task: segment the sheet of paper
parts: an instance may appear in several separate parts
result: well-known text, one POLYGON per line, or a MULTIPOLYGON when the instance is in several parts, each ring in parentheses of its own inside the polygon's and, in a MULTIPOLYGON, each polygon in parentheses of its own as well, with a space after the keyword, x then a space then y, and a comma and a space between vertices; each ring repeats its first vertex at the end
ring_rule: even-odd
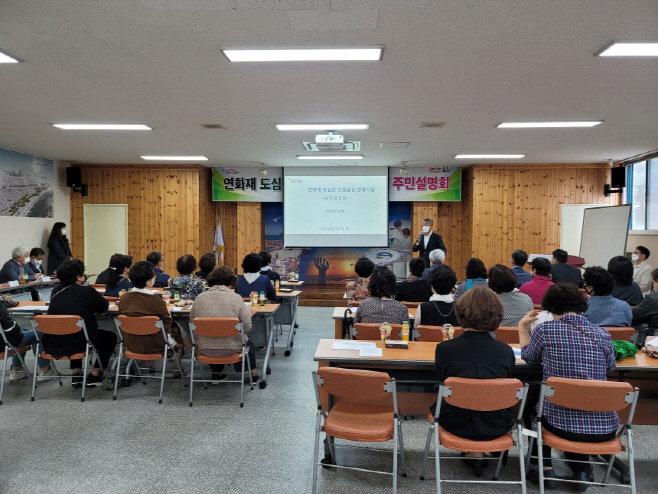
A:
POLYGON ((349 309, 350 313, 355 314, 357 312, 358 308, 359 307, 350 307, 349 309))
POLYGON ((414 319, 414 315, 413 315, 410 313, 408 313, 408 315, 410 319, 414 319))
POLYGON ((8 286, 11 287, 18 287, 20 283, 18 282, 20 281, 8 281, 8 286))
POLYGON ((382 349, 376 347, 374 348, 360 349, 359 352, 359 356, 362 357, 382 357, 382 349))
POLYGON ((650 340, 645 341, 645 345, 647 345, 658 346, 658 337, 656 337, 650 340))
POLYGON ((108 308, 110 309, 117 306, 116 305, 115 303, 111 303, 108 308))
POLYGON ((172 310, 177 312, 178 311, 182 311, 183 309, 183 307, 173 307, 172 310))
POLYGON ((521 359, 521 349, 519 348, 513 348, 515 358, 517 359, 521 359))
POLYGON ((49 276, 43 276, 41 280, 43 282, 49 282, 51 281, 51 277, 49 276))
POLYGON ((43 306, 24 306, 20 307, 15 307, 8 310, 21 311, 47 311, 49 307, 43 306))
POLYGON ((376 348, 376 344, 373 342, 369 342, 345 340, 339 340, 333 342, 332 347, 333 350, 351 350, 372 349, 376 348))

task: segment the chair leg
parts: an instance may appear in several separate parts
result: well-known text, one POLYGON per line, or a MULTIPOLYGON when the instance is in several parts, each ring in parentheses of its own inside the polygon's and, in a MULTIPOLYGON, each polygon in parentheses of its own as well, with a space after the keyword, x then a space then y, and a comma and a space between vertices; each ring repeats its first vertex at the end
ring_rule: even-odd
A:
MULTIPOLYGON (((113 400, 116 400, 117 396, 117 391, 119 386, 120 370, 121 357, 123 353, 123 344, 121 341, 119 349, 119 352, 115 362, 115 384, 113 392, 113 400)), ((128 365, 126 368, 126 374, 128 374, 128 365)))
POLYGON ((634 463, 634 452, 632 438, 632 431, 629 426, 626 431, 627 435, 627 443, 628 457, 629 469, 631 484, 631 490, 632 494, 636 494, 636 483, 634 463))
POLYGON ((606 484, 610 475, 616 455, 612 454, 614 455, 608 455, 606 460, 608 463, 604 477, 602 483, 606 484))
POLYGON ((82 391, 81 402, 84 402, 86 386, 87 374, 89 362, 89 357, 88 359, 89 351, 89 345, 87 342, 86 349, 86 355, 84 359, 83 381, 82 391))
MULTIPOLYGON (((244 349, 243 347, 242 358, 241 367, 242 371, 241 376, 241 390, 240 407, 242 408, 244 404, 244 384, 245 378, 244 374, 245 366, 245 354, 244 349)), ((248 374, 250 377, 250 382, 251 380, 251 374, 250 367, 249 365, 248 374)))
MULTIPOLYGON (((20 361, 24 370, 27 372, 28 376, 28 378, 32 379, 32 375, 31 375, 24 359, 22 355, 18 352, 16 352, 16 354, 20 361)), ((35 356, 35 361, 36 359, 36 354, 35 356)), ((0 394, 0 398, 1 400, 1 396, 0 394)))
MULTIPOLYGON (((36 381, 36 377, 37 371, 36 370, 38 366, 38 359, 35 357, 34 369, 32 382, 31 401, 35 400, 36 381)), ((39 351, 40 349, 40 343, 37 343, 37 355, 41 354, 40 353, 39 351)), ((3 386, 4 384, 4 370, 3 372, 3 386)))
POLYGON ((504 457, 504 452, 500 452, 500 454, 497 463, 495 472, 493 478, 493 480, 498 480, 504 457))
POLYGON ((55 361, 54 360, 50 360, 50 364, 55 372, 56 376, 57 376, 58 380, 60 386, 63 386, 63 382, 62 381, 61 376, 56 367, 55 361))
POLYGON ((435 470, 436 474, 437 494, 441 494, 441 486, 440 467, 439 444, 439 438, 438 425, 433 423, 434 432, 435 446, 435 470))
MULTIPOLYGON (((193 387, 194 379, 195 357, 195 353, 196 347, 193 347, 191 356, 190 381, 190 395, 189 406, 192 407, 193 405, 193 387)), ((184 376, 180 376, 183 378, 184 380, 184 376)))
POLYGON ((129 365, 127 365, 127 374, 129 374, 129 369, 130 365, 134 366, 137 371, 137 372, 143 383, 143 385, 146 385, 147 383, 136 360, 132 359, 130 360, 129 361, 129 365))
POLYGON ((517 422, 517 442, 519 450, 519 456, 520 468, 521 480, 522 494, 526 494, 526 477, 525 460, 524 453, 523 436, 522 432, 523 428, 521 424, 517 422))
POLYGON ((393 479, 393 494, 397 494, 397 481, 398 459, 398 446, 399 442, 398 429, 398 419, 396 416, 394 419, 395 423, 394 426, 394 436, 393 441, 394 439, 393 454, 393 473, 392 471, 393 479))
POLYGON ((316 494, 317 479, 318 463, 320 434, 321 430, 321 412, 319 409, 316 413, 316 417, 315 436, 314 445, 313 468, 313 473, 312 494, 316 494))
POLYGON ((541 426, 539 423, 537 434, 537 448, 538 464, 539 486, 540 494, 544 494, 544 478, 543 471, 544 473, 543 466, 543 453, 541 433, 541 426))
POLYGON ((528 438, 528 447, 527 456, 525 460, 525 471, 527 472, 529 468, 532 455, 532 452, 533 446, 535 442, 535 438, 530 436, 528 438))
MULTIPOLYGON (((167 350, 165 346, 164 358, 162 360, 162 371, 160 388, 159 403, 160 404, 162 403, 163 389, 164 387, 165 375, 167 364, 167 350)), ((182 373, 182 369, 178 368, 181 370, 181 375, 182 373)), ((174 354, 175 356, 175 351, 174 354)))
POLYGON ((399 441, 400 455, 400 459, 402 471, 402 476, 405 477, 407 476, 406 466, 404 454, 404 447, 402 430, 401 426, 401 422, 398 418, 398 433, 399 441))
MULTIPOLYGON (((173 358, 177 367, 179 370, 184 387, 187 387, 187 382, 185 378, 181 361, 179 358, 178 354, 176 349, 172 349, 173 353, 173 358)), ((166 357, 166 352, 165 355, 166 357)))
POLYGON ((2 401, 5 383, 6 373, 7 364, 8 360, 8 349, 6 345, 4 348, 4 357, 2 363, 2 381, 0 385, 0 405, 2 405, 2 401))
POLYGON ((429 457, 429 451, 431 444, 433 430, 433 426, 431 423, 428 429, 428 432, 423 460, 421 471, 420 480, 424 480, 425 478, 426 465, 429 457))

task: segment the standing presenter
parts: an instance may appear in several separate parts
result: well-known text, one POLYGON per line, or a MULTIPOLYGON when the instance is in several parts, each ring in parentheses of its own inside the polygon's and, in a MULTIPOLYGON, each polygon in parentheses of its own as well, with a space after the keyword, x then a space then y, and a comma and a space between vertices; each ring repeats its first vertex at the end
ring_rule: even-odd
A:
POLYGON ((413 252, 419 252, 419 257, 424 259, 426 267, 430 266, 429 254, 432 250, 439 249, 447 254, 447 249, 443 241, 442 236, 437 233, 432 231, 433 227, 433 218, 425 217, 422 223, 422 230, 417 237, 413 246, 412 247, 413 252))

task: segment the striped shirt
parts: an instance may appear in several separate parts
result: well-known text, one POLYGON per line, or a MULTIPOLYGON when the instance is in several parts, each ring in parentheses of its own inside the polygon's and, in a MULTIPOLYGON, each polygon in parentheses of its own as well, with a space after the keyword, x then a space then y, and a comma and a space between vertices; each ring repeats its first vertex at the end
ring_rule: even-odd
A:
MULTIPOLYGON (((542 323, 533 330, 529 344, 521 349, 521 358, 530 364, 542 364, 544 381, 550 377, 597 380, 606 380, 606 374, 616 368, 615 355, 610 335, 607 331, 591 323, 583 315, 565 315, 561 319, 542 323), (580 332, 576 327, 580 328, 587 336, 580 332)), ((551 404, 547 399, 544 404, 543 415, 550 424, 564 431, 585 434, 607 434, 615 431, 620 421, 616 412, 590 412, 569 409, 551 404)))

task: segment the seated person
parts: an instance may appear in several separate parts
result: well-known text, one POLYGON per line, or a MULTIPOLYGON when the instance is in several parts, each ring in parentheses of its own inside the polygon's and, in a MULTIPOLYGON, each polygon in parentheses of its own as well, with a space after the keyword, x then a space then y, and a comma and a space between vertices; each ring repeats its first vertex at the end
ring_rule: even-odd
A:
MULTIPOLYGON (((542 364, 544 381, 553 376, 557 377, 606 381, 606 374, 616 369, 615 354, 610 335, 606 330, 590 322, 583 314, 588 308, 586 298, 572 283, 559 283, 549 287, 542 300, 542 309, 551 313, 554 319, 540 324, 530 333, 530 327, 539 311, 535 310, 528 313, 519 323, 519 335, 522 359, 529 364, 542 364)), ((589 412, 566 409, 545 401, 543 411, 542 427, 559 437, 572 441, 603 442, 613 439, 620 421, 616 412, 589 412)), ((552 468, 550 447, 543 446, 545 488, 556 489, 555 474, 552 468)), ((574 480, 588 481, 591 466, 584 463, 569 463, 574 480)), ((565 452, 567 460, 588 461, 590 456, 565 452)), ((532 482, 538 484, 538 472, 532 470, 527 477, 532 482)), ((584 279, 587 285, 587 272, 584 279)))
MULTIPOLYGON (((515 364, 514 352, 508 344, 498 341, 489 334, 498 328, 503 317, 503 307, 498 296, 489 288, 475 287, 463 295, 455 305, 457 319, 465 332, 458 337, 444 342, 436 346, 435 357, 435 369, 439 381, 443 382, 450 377, 484 379, 509 378, 513 376, 515 364)), ((439 418, 439 425, 447 431, 460 437, 475 441, 493 440, 509 432, 512 418, 511 409, 491 411, 476 411, 461 409, 442 401, 439 418)), ((484 453, 466 453, 465 463, 473 467, 475 477, 481 477, 487 464, 487 460, 468 460, 475 457, 483 458, 484 453)), ((430 410, 435 411, 435 404, 430 410)))
POLYGON ((380 323, 387 322, 393 324, 401 324, 405 321, 409 321, 409 313, 407 307, 400 302, 393 299, 396 288, 396 278, 392 271, 386 267, 378 266, 373 271, 370 277, 369 288, 370 297, 361 302, 354 317, 354 323, 380 323))
POLYGON ((467 262, 466 269, 466 282, 459 283, 456 289, 454 297, 455 303, 459 298, 459 297, 467 291, 476 286, 488 287, 487 272, 485 265, 479 258, 472 258, 467 262))
POLYGON ((123 255, 119 255, 116 259, 114 265, 114 269, 109 273, 106 284, 106 290, 103 296, 112 297, 118 297, 122 289, 127 291, 133 288, 133 286, 128 277, 128 273, 133 261, 131 256, 123 255))
POLYGON ((29 258, 29 251, 23 247, 17 247, 12 250, 12 259, 11 259, 5 263, 0 271, 0 283, 6 283, 10 281, 19 281, 21 276, 27 275, 27 281, 38 281, 42 278, 42 273, 35 274, 27 265, 29 258))
POLYGON ((530 296, 534 304, 539 305, 544 294, 553 283, 551 280, 551 264, 546 258, 534 258, 531 264, 531 268, 532 280, 523 284, 519 289, 519 292, 530 296))
MULTIPOLYGON (((253 384, 260 381, 257 370, 254 346, 247 335, 252 329, 252 317, 258 312, 255 307, 246 308, 241 296, 233 291, 238 279, 230 266, 222 265, 214 268, 207 278, 208 290, 197 297, 190 313, 190 322, 195 318, 216 317, 225 317, 238 318, 243 325, 244 335, 244 341, 247 345, 253 384)), ((209 338, 196 334, 195 343, 200 354, 211 356, 223 356, 232 355, 242 350, 242 343, 239 333, 229 338, 209 338)), ((212 381, 219 381, 226 378, 225 374, 220 374, 224 365, 210 364, 212 371, 212 381)), ((241 371, 240 364, 235 364, 236 371, 241 371)))
POLYGON ((42 262, 45 256, 45 251, 40 248, 36 247, 31 249, 30 254, 30 261, 25 265, 26 269, 30 269, 35 275, 42 274, 40 275, 45 275, 45 270, 42 264, 42 262))
POLYGON ((653 267, 647 262, 650 255, 650 250, 643 246, 637 246, 631 257, 634 264, 634 270, 633 281, 637 283, 645 296, 651 292, 652 282, 651 272, 653 271, 653 267))
POLYGON ((425 267, 425 261, 421 258, 412 258, 409 263, 409 275, 406 281, 397 284, 397 289, 395 299, 399 301, 414 302, 423 302, 428 301, 432 294, 431 284, 422 277, 425 267))
POLYGON ((147 261, 152 263, 154 266, 156 274, 156 280, 153 286, 155 288, 164 288, 168 287, 170 279, 169 275, 164 273, 163 270, 164 260, 161 253, 158 251, 153 251, 148 254, 146 258, 147 261))
POLYGON ((456 275, 452 269, 448 266, 440 264, 436 266, 430 273, 429 282, 431 286, 433 294, 428 301, 418 306, 414 323, 415 328, 421 325, 440 326, 447 324, 459 326, 454 309, 455 303, 452 295, 457 279, 456 275))
POLYGON ((632 312, 628 303, 612 297, 611 293, 614 287, 614 280, 610 274, 602 267, 595 266, 586 268, 584 277, 586 293, 591 296, 588 301, 588 309, 584 315, 591 323, 602 327, 609 326, 630 326, 632 321, 632 312))
POLYGON ((429 257, 432 266, 426 268, 423 273, 422 278, 424 279, 428 279, 430 272, 437 266, 443 264, 445 257, 445 253, 440 249, 435 249, 430 252, 429 257))
MULTIPOLYGON (((170 315, 171 306, 167 306, 166 302, 160 297, 151 293, 150 288, 152 288, 156 278, 155 270, 152 263, 145 261, 141 261, 134 264, 130 269, 128 275, 134 287, 131 291, 122 296, 119 305, 119 314, 131 317, 152 316, 157 316, 162 322, 173 346, 182 344, 189 350, 193 349, 188 336, 183 336, 170 315)), ((135 335, 123 333, 124 344, 131 351, 135 353, 151 354, 163 352, 165 343, 161 333, 157 333, 149 335, 135 335)))
POLYGON ((169 285, 172 293, 178 292, 181 299, 193 300, 201 293, 205 290, 202 281, 194 276, 197 265, 196 259, 191 255, 183 255, 177 261, 176 268, 180 276, 170 279, 169 285))
POLYGON ((623 256, 615 256, 608 262, 608 271, 612 276, 615 282, 615 286, 612 292, 612 296, 617 299, 624 301, 633 306, 639 305, 644 296, 638 284, 633 281, 633 265, 630 260, 623 256))
POLYGON ((214 268, 217 264, 214 253, 206 253, 200 258, 199 263, 199 270, 195 274, 197 277, 203 280, 206 280, 208 275, 214 268))
POLYGON ((116 253, 112 255, 109 261, 108 268, 101 272, 97 277, 94 284, 103 284, 103 285, 107 284, 107 280, 109 276, 110 272, 114 271, 115 264, 116 260, 122 254, 116 253))
POLYGON ((503 319, 500 325, 506 327, 517 327, 519 322, 529 311, 533 310, 534 305, 529 296, 514 290, 517 283, 517 277, 513 270, 501 264, 497 264, 489 270, 488 277, 488 285, 499 297, 503 305, 504 311, 503 319))
MULTIPOLYGON (((53 289, 48 310, 49 315, 78 315, 84 320, 90 340, 96 348, 98 355, 94 365, 94 369, 87 377, 86 386, 91 387, 102 385, 102 376, 98 359, 102 364, 104 369, 108 369, 109 362, 115 348, 117 339, 116 334, 110 331, 99 330, 95 314, 106 312, 109 307, 109 303, 97 290, 90 286, 84 286, 85 280, 85 270, 83 261, 75 259, 62 262, 58 268, 58 278, 62 283, 53 289)), ((68 356, 85 351, 86 346, 85 333, 81 330, 77 333, 61 336, 44 334, 42 340, 44 350, 54 356, 68 356)), ((71 385, 75 388, 81 388, 83 379, 82 374, 82 360, 70 360, 70 366, 73 376, 71 385)))
MULTIPOLYGON (((4 331, 8 341, 17 348, 20 348, 27 345, 33 345, 33 350, 38 340, 33 330, 27 331, 22 330, 16 322, 11 317, 3 300, 0 300, 0 330, 4 331)), ((27 371, 23 369, 21 361, 18 355, 12 355, 12 366, 9 378, 9 382, 16 382, 29 376, 27 371)), ((38 359, 38 364, 41 370, 37 378, 37 382, 46 382, 56 378, 55 374, 50 367, 50 361, 39 356, 38 359)), ((4 350, 4 341, 0 339, 0 344, 4 350)), ((24 361, 25 352, 21 354, 24 361)))
POLYGON ((261 269, 260 273, 269 277, 273 281, 280 280, 280 276, 277 272, 272 269, 270 265, 272 260, 271 254, 266 251, 262 251, 258 254, 261 259, 261 269))
POLYGON ((236 292, 243 297, 249 297, 251 292, 257 292, 260 296, 261 291, 265 292, 266 299, 271 300, 277 297, 269 277, 260 273, 262 261, 259 255, 253 253, 244 257, 242 264, 244 275, 238 276, 238 280, 236 292))
POLYGON ((369 279, 375 267, 374 263, 366 257, 362 257, 355 263, 355 271, 358 277, 356 281, 351 281, 346 284, 346 296, 349 306, 350 302, 366 300, 370 295, 368 289, 369 279))
POLYGON ((553 283, 564 282, 569 282, 574 284, 579 288, 584 288, 583 281, 580 269, 576 267, 567 264, 568 258, 568 253, 561 249, 557 249, 551 254, 553 255, 551 270, 552 279, 553 283))
POLYGON ((525 271, 524 266, 527 264, 528 256, 526 252, 522 250, 515 250, 511 256, 510 263, 510 267, 517 276, 517 281, 516 288, 520 288, 520 286, 532 279, 532 275, 527 271, 525 271))
POLYGON ((651 293, 645 297, 639 305, 635 306, 632 310, 632 326, 648 323, 649 333, 655 334, 658 329, 658 269, 654 269, 651 274, 653 282, 654 293, 651 293))

